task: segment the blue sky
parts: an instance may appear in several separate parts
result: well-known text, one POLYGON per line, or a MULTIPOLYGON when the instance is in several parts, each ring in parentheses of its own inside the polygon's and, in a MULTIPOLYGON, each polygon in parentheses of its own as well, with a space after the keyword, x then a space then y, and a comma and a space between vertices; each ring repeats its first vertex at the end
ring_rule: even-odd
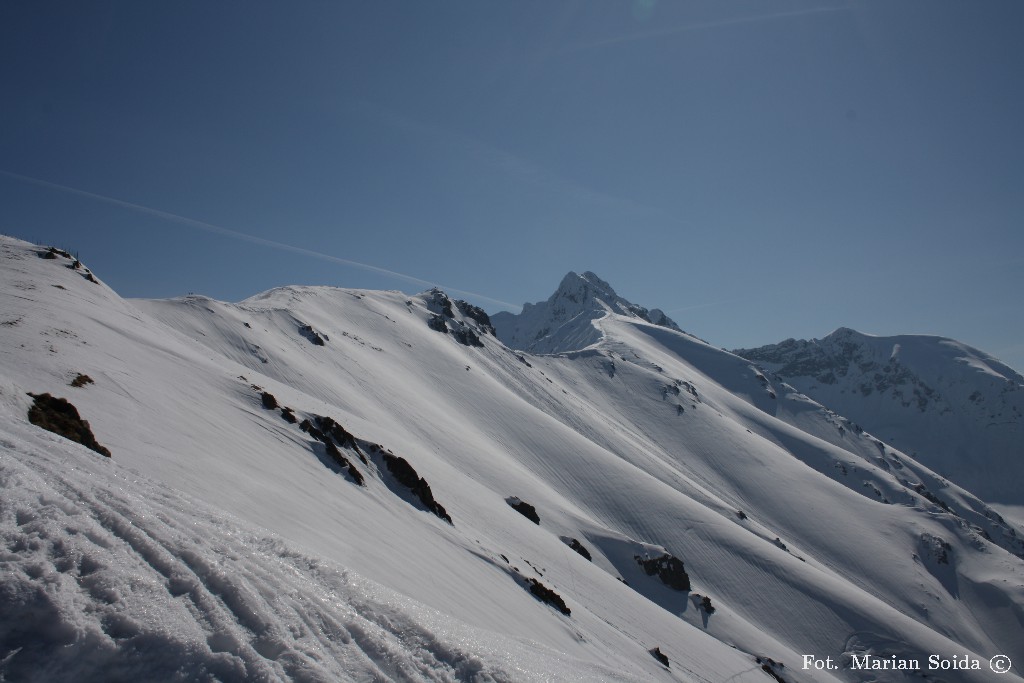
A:
POLYGON ((958 337, 1024 370, 1024 45, 1024 4, 1012 0, 861 2, 607 0, 603 1, 204 2, 37 2, 0 4, 0 232, 72 248, 123 296, 163 297, 195 292, 234 301, 281 284, 313 284, 420 291, 430 282, 455 290, 490 311, 548 297, 568 270, 593 270, 633 302, 667 310, 683 328, 726 348, 823 335, 842 325, 873 334, 926 333, 958 337))

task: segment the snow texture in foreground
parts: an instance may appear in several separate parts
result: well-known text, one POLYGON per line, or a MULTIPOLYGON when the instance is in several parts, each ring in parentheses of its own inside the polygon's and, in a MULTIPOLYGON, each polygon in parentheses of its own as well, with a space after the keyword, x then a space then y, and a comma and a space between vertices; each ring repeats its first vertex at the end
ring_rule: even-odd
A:
POLYGON ((5 579, 0 586, 0 640, 7 650, 0 661, 0 680, 21 681, 217 680, 222 681, 276 681, 400 680, 419 681, 629 680, 623 676, 567 658, 536 643, 521 643, 462 624, 335 565, 304 555, 274 536, 90 454, 86 449, 55 439, 43 449, 6 432, 0 435, 0 531, 3 547, 0 563, 5 579))
MULTIPOLYGON (((804 652, 848 662, 853 653, 1006 655, 1024 662, 1024 545, 1017 530, 977 498, 746 361, 635 313, 599 306, 550 339, 568 343, 578 330, 596 333, 597 341, 558 355, 516 354, 439 291, 420 295, 304 287, 279 288, 234 305, 194 296, 170 301, 127 301, 62 258, 48 258, 30 244, 0 239, 0 325, 0 520, 2 527, 0 678, 15 680, 639 680, 768 681, 756 658, 786 662, 786 681, 908 680, 852 670, 803 672, 796 665, 804 652), (299 419, 328 415, 365 444, 379 444, 408 460, 453 518, 453 526, 429 513, 373 454, 363 462, 349 445, 338 445, 366 478, 361 486, 340 471, 323 444, 261 399, 265 390, 299 419), (28 392, 68 397, 113 454, 109 460, 27 423, 28 392), (693 591, 675 591, 636 562, 669 554, 684 562, 693 591), (530 593, 533 580, 562 597, 571 617, 530 593), (514 496, 536 507, 539 526, 507 505, 514 496), (577 539, 592 555, 588 562, 565 539, 577 539), (668 670, 650 654, 656 647, 672 664, 668 670), (700 607, 704 595, 715 605, 713 616, 700 607), (75 388, 80 372, 96 382, 75 388)), ((990 680, 967 671, 957 681, 990 680)))

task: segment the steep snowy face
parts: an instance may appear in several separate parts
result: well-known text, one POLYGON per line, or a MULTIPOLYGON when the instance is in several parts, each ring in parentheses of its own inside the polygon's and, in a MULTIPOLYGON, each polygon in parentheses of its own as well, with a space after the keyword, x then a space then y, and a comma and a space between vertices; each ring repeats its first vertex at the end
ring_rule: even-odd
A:
POLYGON ((526 303, 519 315, 506 312, 497 313, 492 318, 498 337, 509 347, 537 353, 554 353, 582 349, 600 340, 603 334, 592 323, 610 313, 638 319, 678 331, 678 326, 659 309, 648 309, 632 303, 616 294, 610 285, 592 272, 588 271, 581 275, 570 271, 563 279, 557 290, 545 301, 534 304, 526 303))
POLYGON ((988 501, 1024 505, 1024 463, 1018 455, 1024 451, 1024 377, 986 353, 948 338, 919 335, 875 337, 842 327, 821 340, 789 340, 753 349, 738 349, 736 354, 757 362, 815 400, 861 424, 866 429, 988 501))
MULTIPOLYGON (((486 313, 435 290, 414 295, 321 287, 282 287, 234 304, 197 296, 162 301, 124 300, 70 256, 0 236, 0 416, 0 615, 0 680, 443 681, 760 681, 913 681, 851 668, 852 656, 933 653, 986 660, 996 652, 1024 662, 1024 529, 973 496, 743 359, 605 301, 601 343, 580 351, 541 356, 512 351, 494 337, 486 313), (29 421, 34 397, 47 393, 71 402, 112 457, 105 457, 29 421), (810 653, 837 661, 838 670, 803 670, 802 657, 810 653)), ((611 289, 588 276, 564 297, 611 289)), ((987 670, 955 672, 957 681, 991 681, 987 670)))

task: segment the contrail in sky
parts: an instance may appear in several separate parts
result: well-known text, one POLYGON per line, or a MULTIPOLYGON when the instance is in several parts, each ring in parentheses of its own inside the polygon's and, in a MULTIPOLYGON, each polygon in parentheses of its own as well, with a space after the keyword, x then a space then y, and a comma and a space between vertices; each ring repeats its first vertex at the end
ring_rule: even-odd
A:
POLYGON ((759 15, 714 21, 692 23, 673 27, 668 27, 624 35, 597 41, 570 46, 565 50, 573 51, 647 39, 700 30, 734 25, 755 23, 791 17, 822 13, 827 13, 850 10, 848 7, 818 7, 779 13, 759 15))
POLYGON ((473 292, 444 286, 433 282, 376 266, 334 256, 320 252, 252 235, 202 221, 99 194, 16 173, 0 169, 0 174, 40 186, 83 197, 143 213, 198 229, 271 248, 307 256, 388 276, 422 286, 429 287, 437 286, 446 291, 473 297, 519 310, 519 305, 513 304, 473 292))

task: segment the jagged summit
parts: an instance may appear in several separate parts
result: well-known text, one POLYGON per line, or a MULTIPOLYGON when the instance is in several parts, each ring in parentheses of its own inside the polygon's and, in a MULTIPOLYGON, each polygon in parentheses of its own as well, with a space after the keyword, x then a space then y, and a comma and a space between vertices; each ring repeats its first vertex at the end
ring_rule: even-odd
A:
POLYGON ((575 302, 580 302, 589 295, 598 299, 615 300, 618 296, 611 285, 592 272, 587 271, 580 275, 570 270, 562 280, 558 288, 549 301, 555 300, 559 298, 565 298, 575 302))
POLYGON ((678 331, 679 327, 661 309, 650 309, 634 304, 619 296, 609 284, 590 270, 580 274, 570 271, 562 280, 558 288, 546 301, 524 304, 522 312, 517 315, 506 312, 500 312, 491 317, 499 338, 508 346, 536 353, 554 353, 583 348, 600 340, 601 333, 592 323, 610 313, 636 318, 678 331))
POLYGON ((952 339, 926 335, 871 336, 843 326, 821 339, 801 340, 793 339, 752 349, 739 349, 734 352, 762 365, 808 396, 855 421, 880 438, 895 445, 987 500, 1024 505, 1024 468, 1018 456, 1024 446, 1024 377, 991 355, 952 339))

